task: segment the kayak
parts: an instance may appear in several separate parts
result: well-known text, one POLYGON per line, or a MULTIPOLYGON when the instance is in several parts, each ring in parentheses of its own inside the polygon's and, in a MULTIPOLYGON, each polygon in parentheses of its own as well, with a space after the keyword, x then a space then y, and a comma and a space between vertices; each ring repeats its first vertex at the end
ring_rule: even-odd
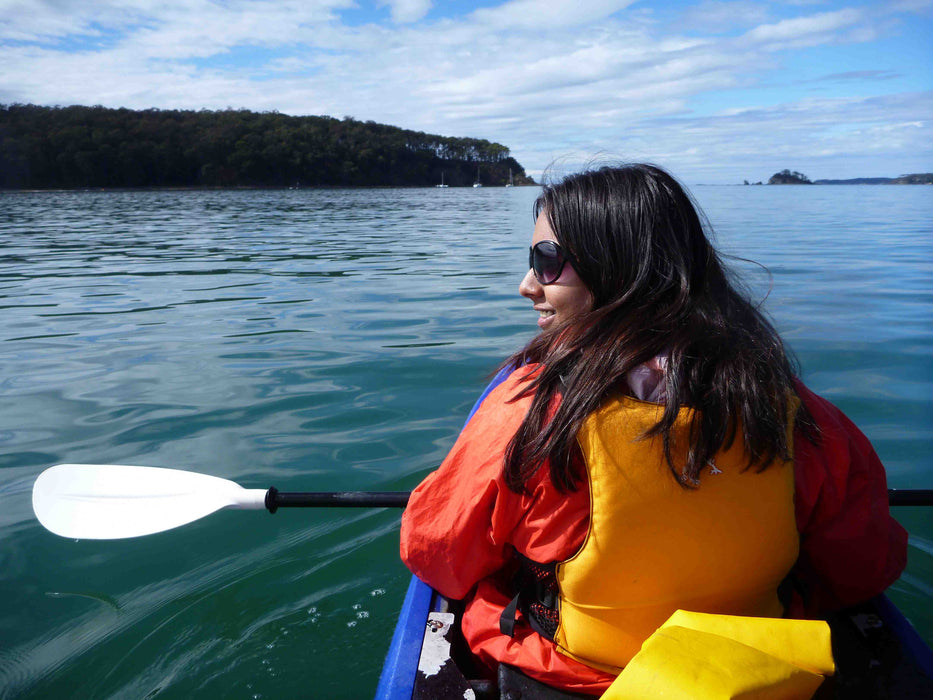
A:
MULTIPOLYGON (((413 576, 404 601, 375 695, 376 700, 443 700, 447 698, 485 700, 520 698, 527 700, 565 700, 595 697, 557 690, 534 680, 509 667, 500 667, 498 680, 483 679, 477 674, 464 640, 458 634, 458 611, 456 605, 413 576)), ((821 699, 871 698, 881 700, 933 699, 933 653, 909 622, 886 596, 881 595, 866 603, 829 616, 836 674, 824 682, 815 697, 821 699)))

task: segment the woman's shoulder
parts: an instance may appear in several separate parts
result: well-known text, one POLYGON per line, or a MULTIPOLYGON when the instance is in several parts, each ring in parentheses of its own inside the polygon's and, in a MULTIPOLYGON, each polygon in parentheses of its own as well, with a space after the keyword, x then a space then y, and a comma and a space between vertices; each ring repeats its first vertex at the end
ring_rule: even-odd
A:
POLYGON ((470 415, 472 417, 490 398, 494 402, 513 401, 524 398, 523 394, 534 395, 527 384, 541 367, 538 363, 530 363, 516 367, 506 367, 500 370, 483 392, 470 415))
POLYGON ((531 376, 537 370, 537 365, 525 365, 510 371, 504 376, 497 376, 479 399, 471 412, 462 434, 473 434, 492 431, 498 433, 505 429, 514 431, 526 414, 534 395, 527 383, 531 376))

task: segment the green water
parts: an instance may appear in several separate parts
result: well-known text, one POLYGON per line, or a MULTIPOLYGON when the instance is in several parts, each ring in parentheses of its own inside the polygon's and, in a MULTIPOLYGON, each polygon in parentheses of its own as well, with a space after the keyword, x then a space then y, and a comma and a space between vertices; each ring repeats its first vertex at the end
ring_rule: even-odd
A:
MULTIPOLYGON (((534 334, 536 315, 515 290, 524 271, 535 189, 407 190, 0 194, 0 697, 7 698, 367 698, 371 698, 409 576, 397 559, 398 512, 329 510, 218 513, 181 529, 135 540, 100 542, 63 540, 42 530, 31 514, 30 487, 41 469, 60 462, 134 464, 184 468, 234 480, 248 487, 287 490, 390 490, 411 488, 442 459, 488 376, 502 358, 534 334)), ((843 408, 871 439, 888 467, 890 486, 931 488, 933 456, 933 197, 927 187, 695 187, 694 194, 711 219, 724 251, 765 264, 773 277, 747 263, 737 263, 798 355, 807 384, 843 408)), ((897 511, 911 535, 909 570, 890 593, 929 642, 933 640, 933 508, 897 511)))

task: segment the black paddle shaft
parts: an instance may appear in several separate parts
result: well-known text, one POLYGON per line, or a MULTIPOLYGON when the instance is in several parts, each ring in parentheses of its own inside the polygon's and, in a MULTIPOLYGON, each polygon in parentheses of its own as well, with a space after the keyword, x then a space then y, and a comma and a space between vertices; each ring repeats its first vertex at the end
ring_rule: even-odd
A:
POLYGON ((396 507, 403 508, 407 505, 410 493, 406 491, 394 492, 279 492, 274 486, 267 491, 265 498, 265 507, 273 514, 279 507, 356 507, 367 508, 396 507))
POLYGON ((891 506, 924 506, 933 505, 933 489, 888 489, 889 501, 891 506))
MULTIPOLYGON (((279 492, 274 486, 266 492, 265 507, 273 514, 279 507, 341 507, 378 508, 391 507, 404 508, 408 503, 410 492, 404 491, 382 492, 279 492)), ((924 506, 933 505, 933 489, 889 489, 888 493, 890 506, 924 506)))

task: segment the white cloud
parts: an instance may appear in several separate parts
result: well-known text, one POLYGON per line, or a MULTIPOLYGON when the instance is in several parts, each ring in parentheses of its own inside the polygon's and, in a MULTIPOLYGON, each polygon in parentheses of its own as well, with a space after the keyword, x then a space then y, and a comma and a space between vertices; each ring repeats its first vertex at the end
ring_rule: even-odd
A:
POLYGON ((238 0, 222 4, 204 0, 137 0, 133 2, 74 2, 50 3, 8 0, 0 15, 0 40, 47 41, 64 38, 108 38, 125 33, 129 41, 142 41, 151 46, 161 44, 169 46, 177 44, 179 48, 166 52, 171 57, 182 56, 186 50, 193 56, 211 55, 207 53, 246 43, 254 45, 276 44, 307 39, 307 29, 337 20, 337 11, 355 6, 354 0, 238 0))
POLYGON ((388 5, 390 9, 392 20, 397 23, 408 23, 415 22, 423 18, 429 11, 433 4, 431 0, 379 0, 377 4, 381 7, 388 5))
POLYGON ((545 31, 556 28, 568 29, 604 19, 634 3, 636 0, 511 0, 497 7, 477 9, 471 17, 477 22, 493 27, 498 31, 517 28, 545 31))
POLYGON ((849 27, 858 22, 862 17, 862 13, 855 9, 844 9, 838 11, 797 18, 783 20, 777 23, 761 25, 750 31, 745 35, 745 39, 752 42, 798 42, 821 37, 843 28, 849 27))
POLYGON ((745 27, 765 22, 771 15, 770 7, 766 4, 752 0, 704 0, 700 4, 685 11, 681 21, 683 26, 695 30, 706 30, 716 32, 745 27))

